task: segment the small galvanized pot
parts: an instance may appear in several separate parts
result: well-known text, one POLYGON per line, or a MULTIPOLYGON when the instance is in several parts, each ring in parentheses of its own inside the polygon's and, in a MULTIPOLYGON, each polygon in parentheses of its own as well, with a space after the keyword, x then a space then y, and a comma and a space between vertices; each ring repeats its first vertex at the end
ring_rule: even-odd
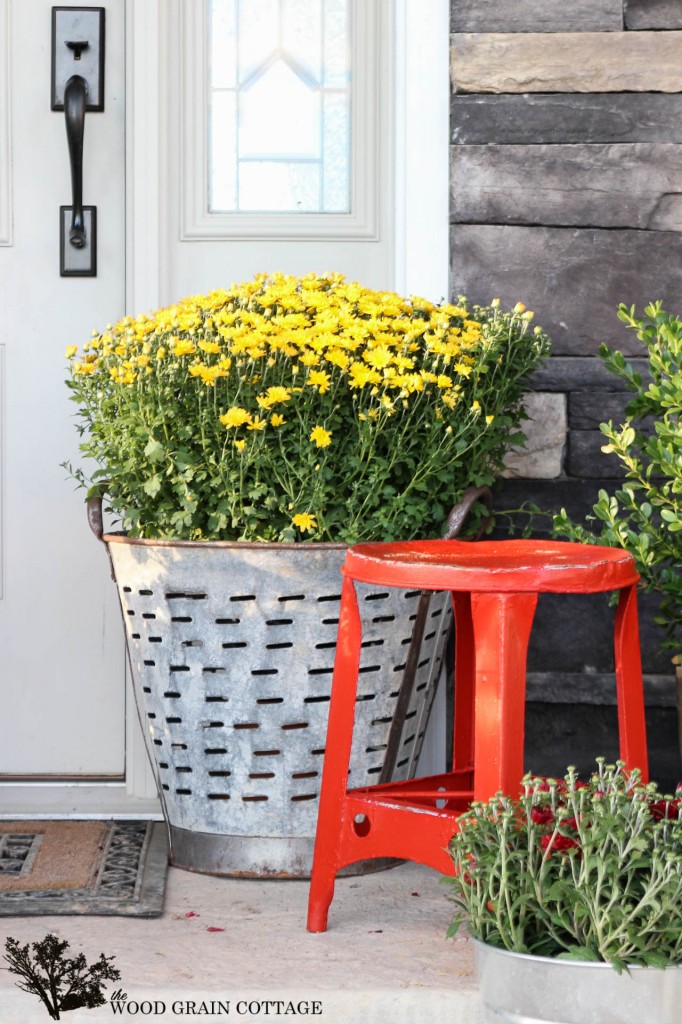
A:
POLYGON ((510 952, 474 940, 484 1024, 682 1024, 682 965, 665 968, 632 967, 619 975, 609 964, 568 961, 510 952))
MULTIPOLYGON (((308 877, 311 869, 340 604, 341 568, 347 550, 343 545, 149 541, 102 533, 96 513, 90 523, 106 544, 123 611, 136 700, 169 826, 172 864, 192 870, 223 875, 308 877)), ((353 786, 371 785, 387 775, 384 763, 420 600, 420 592, 357 586, 364 620, 355 732, 350 767, 353 786)), ((402 731, 395 745, 390 777, 398 780, 413 777, 440 671, 452 612, 448 594, 431 597, 407 705, 401 709, 402 731)))

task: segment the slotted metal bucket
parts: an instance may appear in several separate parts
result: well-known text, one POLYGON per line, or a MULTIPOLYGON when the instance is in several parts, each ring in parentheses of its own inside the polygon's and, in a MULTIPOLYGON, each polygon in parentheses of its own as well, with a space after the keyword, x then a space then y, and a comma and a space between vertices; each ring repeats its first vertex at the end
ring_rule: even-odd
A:
MULTIPOLYGON (((155 770, 170 833, 172 864, 189 869, 219 874, 307 877, 311 867, 341 593, 341 568, 347 548, 340 545, 165 542, 133 539, 117 534, 104 534, 91 508, 91 525, 107 546, 121 601, 137 705, 155 770)), ((358 586, 364 626, 355 732, 350 769, 354 787, 380 781, 421 593, 358 586)), ((405 705, 391 778, 413 777, 441 668, 451 615, 450 595, 436 594, 431 597, 409 697, 405 705)))

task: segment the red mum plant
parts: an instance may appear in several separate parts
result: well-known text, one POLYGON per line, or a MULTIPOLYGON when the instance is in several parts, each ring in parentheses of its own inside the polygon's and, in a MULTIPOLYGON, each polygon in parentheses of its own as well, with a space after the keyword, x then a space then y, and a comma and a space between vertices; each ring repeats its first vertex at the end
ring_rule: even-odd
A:
POLYGON ((580 780, 572 767, 561 781, 526 775, 518 798, 499 794, 487 803, 475 804, 457 820, 459 828, 449 845, 456 875, 448 881, 457 912, 448 934, 453 935, 465 921, 473 938, 503 949, 549 957, 610 962, 619 970, 630 965, 664 966, 682 963, 682 788, 673 797, 659 794, 654 784, 642 785, 639 771, 626 772, 623 762, 606 766, 602 758, 589 781, 580 780))

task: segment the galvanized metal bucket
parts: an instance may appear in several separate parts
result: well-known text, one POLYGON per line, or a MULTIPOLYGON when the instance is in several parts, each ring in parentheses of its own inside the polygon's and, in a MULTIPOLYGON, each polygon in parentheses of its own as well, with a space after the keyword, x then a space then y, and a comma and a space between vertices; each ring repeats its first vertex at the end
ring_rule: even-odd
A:
POLYGON ((661 969, 648 967, 632 967, 619 975, 610 964, 566 961, 504 951, 474 940, 484 1024, 682 1024, 682 966, 673 966, 661 969))
MULTIPOLYGON (((307 877, 311 868, 339 612, 344 546, 320 544, 189 543, 140 540, 104 534, 123 610, 136 699, 156 773, 170 831, 171 861, 179 867, 217 874, 307 877)), ((358 586, 364 626, 354 740, 350 765, 352 785, 361 786, 380 781, 421 593, 358 586)), ((449 594, 432 595, 391 778, 413 777, 441 667, 451 614, 449 594)))

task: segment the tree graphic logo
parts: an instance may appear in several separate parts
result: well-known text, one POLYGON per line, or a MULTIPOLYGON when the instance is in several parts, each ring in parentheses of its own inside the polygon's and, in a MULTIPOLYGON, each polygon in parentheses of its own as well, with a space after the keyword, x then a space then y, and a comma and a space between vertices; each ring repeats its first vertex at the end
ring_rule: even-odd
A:
POLYGON ((72 958, 67 957, 69 942, 49 933, 40 941, 22 946, 13 938, 7 938, 5 945, 6 953, 4 957, 9 966, 8 970, 21 978, 15 984, 24 991, 36 995, 44 1004, 50 1017, 54 1020, 61 1020, 60 1013, 84 1007, 93 1008, 104 1004, 106 1000, 102 990, 105 982, 120 980, 120 972, 113 965, 114 957, 102 955, 89 966, 83 952, 72 958))

